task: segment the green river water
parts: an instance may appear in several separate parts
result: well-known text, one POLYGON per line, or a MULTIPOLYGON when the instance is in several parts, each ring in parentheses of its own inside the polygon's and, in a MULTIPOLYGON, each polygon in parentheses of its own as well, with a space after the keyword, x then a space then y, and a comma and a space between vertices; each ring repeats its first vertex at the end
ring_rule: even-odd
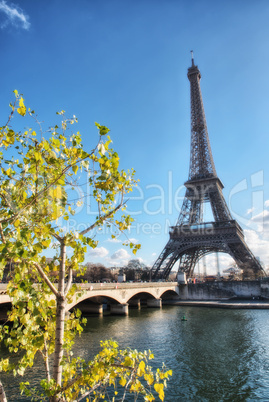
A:
MULTIPOLYGON (((168 368, 173 370, 173 375, 166 390, 165 402, 190 401, 229 401, 233 402, 246 401, 269 401, 269 310, 237 310, 210 308, 171 306, 165 306, 161 309, 152 309, 130 310, 130 314, 126 317, 105 315, 101 317, 88 317, 88 324, 82 336, 76 341, 76 352, 85 358, 93 356, 98 350, 100 340, 113 339, 117 341, 122 348, 130 346, 139 350, 151 349, 155 356, 152 367, 160 367, 163 361, 168 368), (180 321, 183 315, 187 317, 187 321, 180 321)), ((1 376, 9 401, 27 401, 26 397, 20 396, 18 385, 21 378, 14 379, 7 375, 1 376)), ((28 378, 38 383, 43 367, 38 364, 28 372, 28 378)), ((128 402, 134 399, 128 398, 128 402)))

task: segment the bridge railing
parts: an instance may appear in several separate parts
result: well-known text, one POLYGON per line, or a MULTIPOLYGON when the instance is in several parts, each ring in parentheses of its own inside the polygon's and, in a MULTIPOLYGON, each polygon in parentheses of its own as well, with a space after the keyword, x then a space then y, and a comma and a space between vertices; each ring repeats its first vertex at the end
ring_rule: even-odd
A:
POLYGON ((108 290, 117 289, 124 289, 139 288, 143 289, 144 288, 168 287, 172 286, 176 286, 179 284, 176 282, 132 282, 118 283, 114 282, 116 283, 86 283, 80 284, 81 289, 86 290, 97 290, 104 289, 108 290))
MULTIPOLYGON (((141 288, 141 289, 145 288, 168 287, 172 286, 176 286, 179 284, 176 282, 129 282, 121 283, 113 282, 107 283, 103 282, 105 283, 84 283, 76 284, 83 290, 99 290, 103 289, 107 290, 118 289, 122 289, 141 288)), ((0 283, 0 295, 2 294, 6 294, 7 284, 5 283, 0 283)))

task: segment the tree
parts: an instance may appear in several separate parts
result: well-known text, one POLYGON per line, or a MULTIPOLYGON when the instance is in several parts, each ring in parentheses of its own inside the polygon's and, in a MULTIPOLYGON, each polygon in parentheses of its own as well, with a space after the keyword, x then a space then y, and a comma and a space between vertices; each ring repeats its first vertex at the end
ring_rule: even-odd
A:
POLYGON ((106 268, 103 264, 97 263, 86 263, 84 267, 82 267, 81 272, 75 273, 76 274, 76 281, 79 282, 85 281, 88 282, 96 282, 106 280, 111 281, 115 280, 115 277, 109 268, 106 268))
MULTIPOLYGON (((127 229, 133 220, 123 212, 125 205, 124 197, 136 183, 134 179, 134 171, 119 171, 119 156, 111 147, 111 141, 108 128, 96 123, 99 134, 99 140, 93 150, 87 151, 83 148, 81 136, 79 132, 69 134, 69 129, 78 121, 74 115, 71 119, 64 118, 64 110, 58 114, 62 120, 60 126, 56 125, 44 133, 34 111, 26 108, 23 97, 15 91, 16 101, 11 104, 11 112, 7 122, 0 130, 1 163, 0 182, 0 265, 2 272, 8 263, 13 263, 13 271, 7 289, 12 301, 12 309, 8 318, 10 325, 3 325, 1 329, 1 338, 9 348, 10 353, 23 352, 14 364, 7 359, 0 361, 0 369, 23 375, 27 367, 32 366, 37 353, 41 354, 44 360, 47 378, 41 381, 43 393, 51 402, 81 400, 82 396, 88 395, 94 400, 99 400, 105 393, 108 386, 123 386, 123 399, 127 392, 142 393, 147 401, 152 400, 151 387, 152 385, 163 401, 163 387, 170 372, 158 371, 154 376, 146 361, 152 354, 140 354, 131 350, 120 351, 117 344, 112 341, 105 342, 101 351, 94 360, 88 363, 79 358, 72 358, 72 347, 75 336, 83 330, 83 322, 79 310, 67 315, 68 304, 75 295, 80 293, 79 286, 72 283, 73 273, 77 271, 84 258, 87 247, 96 247, 97 243, 94 237, 93 230, 107 224, 114 228, 112 236, 127 229), (63 226, 75 213, 75 205, 81 205, 82 199, 74 200, 74 191, 86 177, 91 189, 91 202, 95 202, 98 208, 96 219, 82 231, 68 230, 63 226), (11 120, 17 113, 25 118, 33 118, 38 126, 39 134, 32 128, 17 133, 11 126, 11 120), (53 258, 48 262, 45 255, 48 250, 55 252, 53 258), (138 378, 143 376, 143 384, 138 378)), ((27 395, 31 395, 37 400, 42 397, 27 383, 22 383, 21 388, 27 395)), ((132 244, 134 253, 141 246, 132 244)))
POLYGON ((138 259, 130 259, 126 267, 122 268, 122 272, 126 275, 126 279, 127 281, 132 280, 137 281, 141 281, 149 280, 150 274, 150 269, 143 263, 138 259))
POLYGON ((134 270, 136 269, 141 270, 146 269, 146 265, 138 259, 133 259, 129 260, 127 265, 126 268, 130 269, 134 269, 134 270))

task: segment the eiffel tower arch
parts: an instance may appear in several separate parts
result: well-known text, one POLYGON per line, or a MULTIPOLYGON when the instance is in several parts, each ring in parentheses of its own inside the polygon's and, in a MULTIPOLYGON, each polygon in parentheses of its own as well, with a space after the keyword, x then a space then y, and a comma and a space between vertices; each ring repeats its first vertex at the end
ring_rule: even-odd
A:
POLYGON ((257 277, 265 275, 262 266, 249 249, 244 239, 243 231, 237 221, 233 219, 222 193, 223 185, 217 175, 211 150, 201 92, 200 84, 201 74, 194 62, 192 54, 192 64, 188 71, 188 78, 190 82, 191 110, 191 144, 189 176, 185 183, 186 191, 181 210, 176 225, 170 228, 169 239, 163 250, 151 269, 151 276, 153 280, 160 279, 167 279, 175 263, 179 260, 179 271, 186 273, 187 277, 192 276, 196 264, 201 257, 213 252, 221 252, 229 254, 243 271, 245 276, 257 277), (205 203, 209 203, 212 210, 213 222, 203 222, 203 207, 205 203))

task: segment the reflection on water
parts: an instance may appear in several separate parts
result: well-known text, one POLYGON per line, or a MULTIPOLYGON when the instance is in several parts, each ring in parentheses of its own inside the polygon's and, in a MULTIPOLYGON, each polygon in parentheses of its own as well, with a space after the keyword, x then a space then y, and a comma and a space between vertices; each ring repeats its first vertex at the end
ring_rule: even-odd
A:
MULTIPOLYGON (((100 340, 113 339, 117 341, 122 348, 129 346, 141 350, 150 349, 156 354, 152 365, 156 367, 161 366, 164 361, 166 366, 173 369, 173 375, 168 384, 165 401, 169 402, 184 401, 269 401, 269 310, 232 310, 184 307, 164 307, 160 310, 149 309, 131 310, 129 317, 117 317, 109 316, 88 318, 88 323, 84 332, 77 340, 75 353, 89 359, 98 349, 100 340), (184 313, 188 321, 180 321, 184 313)), ((2 377, 10 401, 27 401, 25 397, 19 398, 15 389, 16 384, 7 376, 2 377)), ((29 374, 29 378, 38 376, 42 367, 39 363, 29 374)))

